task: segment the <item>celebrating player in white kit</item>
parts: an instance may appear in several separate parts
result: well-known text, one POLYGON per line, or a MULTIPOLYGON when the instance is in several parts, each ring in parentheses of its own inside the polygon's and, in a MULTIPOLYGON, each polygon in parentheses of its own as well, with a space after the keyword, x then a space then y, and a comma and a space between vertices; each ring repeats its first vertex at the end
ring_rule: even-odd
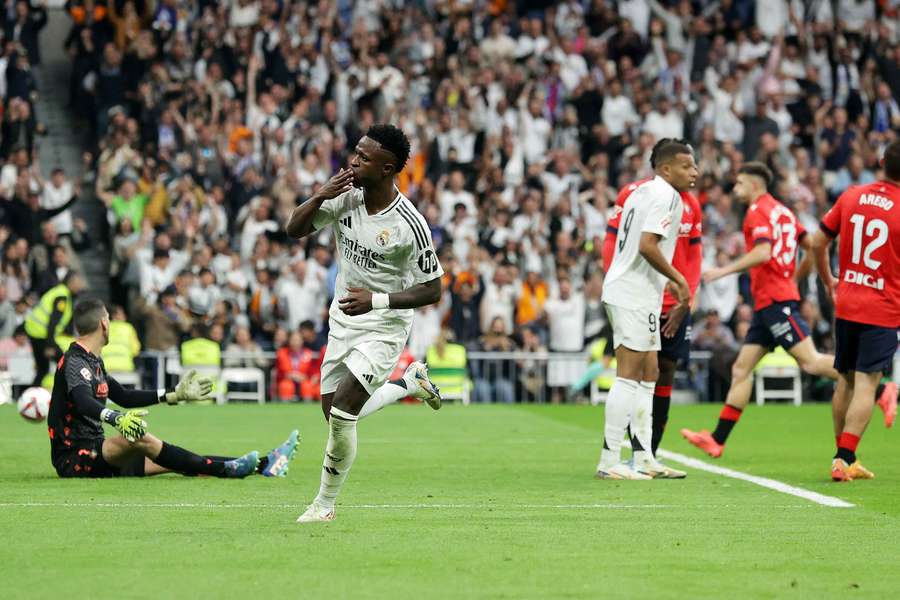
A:
POLYGON ((671 265, 681 223, 683 204, 680 194, 694 185, 698 172, 691 149, 686 144, 670 142, 656 149, 655 177, 634 190, 623 206, 616 238, 615 253, 604 283, 603 300, 612 325, 617 365, 616 378, 606 401, 604 444, 596 476, 603 479, 651 479, 648 474, 661 469, 650 450, 652 430, 652 399, 658 374, 657 352, 661 346, 660 333, 672 337, 689 311, 690 291, 686 278, 671 265), (644 450, 635 453, 634 468, 620 461, 620 450, 628 423, 644 450), (674 284, 673 292, 678 302, 670 311, 660 332, 660 314, 666 279, 674 284))
POLYGON ((339 265, 334 299, 329 312, 330 331, 321 374, 322 407, 330 426, 319 493, 298 521, 302 523, 334 520, 335 499, 355 459, 357 443, 356 421, 389 403, 409 395, 425 400, 433 408, 440 408, 440 395, 421 363, 412 363, 401 380, 387 382, 409 336, 414 308, 438 302, 441 296, 441 269, 426 222, 413 205, 394 185, 394 178, 403 168, 409 156, 410 144, 403 131, 391 125, 373 125, 357 145, 349 169, 342 169, 310 198, 295 208, 286 229, 291 238, 301 238, 330 224, 333 228, 339 265))

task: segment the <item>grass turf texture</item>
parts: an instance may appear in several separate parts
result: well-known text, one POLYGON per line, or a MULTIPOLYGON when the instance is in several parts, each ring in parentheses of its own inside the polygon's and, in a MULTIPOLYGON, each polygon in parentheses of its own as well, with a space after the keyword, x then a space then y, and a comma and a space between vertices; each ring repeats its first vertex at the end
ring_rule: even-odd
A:
MULTIPOLYGON (((390 407, 359 424, 359 455, 339 500, 336 522, 301 526, 293 522, 316 493, 327 431, 318 406, 155 407, 148 418, 154 434, 198 452, 239 454, 254 448, 265 452, 298 426, 303 439, 287 479, 214 480, 168 475, 149 479, 58 480, 51 468, 45 427, 24 422, 11 406, 0 406, 0 596, 6 599, 89 595, 113 598, 441 598, 448 597, 535 598, 685 597, 689 595, 766 598, 895 597, 899 581, 894 565, 900 521, 900 463, 896 455, 896 432, 883 429, 878 412, 859 450, 879 479, 835 485, 827 479, 833 443, 828 406, 749 408, 719 464, 845 499, 858 505, 851 509, 829 508, 740 481, 691 470, 685 481, 609 482, 592 479, 600 447, 602 409, 584 406, 447 406, 437 414, 421 406, 390 407)), ((718 406, 673 407, 665 448, 699 457, 677 434, 679 427, 710 427, 717 416, 718 406)))

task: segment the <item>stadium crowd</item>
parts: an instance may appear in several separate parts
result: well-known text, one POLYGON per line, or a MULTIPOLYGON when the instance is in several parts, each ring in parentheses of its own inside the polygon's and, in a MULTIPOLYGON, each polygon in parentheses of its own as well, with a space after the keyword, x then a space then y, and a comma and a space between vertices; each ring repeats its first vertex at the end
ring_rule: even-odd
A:
MULTIPOLYGON (((418 311, 409 350, 417 358, 445 333, 471 350, 579 351, 605 334, 600 249, 618 187, 649 175, 649 150, 662 137, 685 138, 694 146, 702 177, 695 193, 703 206, 705 265, 723 264, 743 252, 742 210, 729 194, 741 163, 760 159, 775 172, 774 195, 793 208, 810 231, 844 187, 879 177, 878 152, 900 133, 900 23, 897 0, 748 0, 440 1, 140 0, 69 0, 72 30, 65 43, 73 61, 69 103, 94 134, 89 159, 94 193, 107 207, 113 303, 124 306, 146 349, 171 350, 186 336, 201 333, 225 349, 318 351, 324 341, 335 273, 330 230, 297 244, 282 233, 289 212, 342 166, 371 123, 398 123, 412 140, 412 155, 397 184, 426 217, 446 275, 443 303, 418 311)), ((76 190, 61 171, 43 181, 30 148, 37 127, 28 68, 40 62, 35 33, 46 19, 43 6, 7 2, 0 83, 4 99, 0 183, 4 281, 0 289, 0 337, 8 338, 38 294, 78 265, 76 251, 87 240, 66 209, 76 190)), ((696 304, 693 345, 714 352, 712 368, 724 378, 752 315, 747 276, 733 275, 703 286, 696 304)), ((830 308, 811 277, 803 286, 803 308, 819 348, 830 345, 830 308)))

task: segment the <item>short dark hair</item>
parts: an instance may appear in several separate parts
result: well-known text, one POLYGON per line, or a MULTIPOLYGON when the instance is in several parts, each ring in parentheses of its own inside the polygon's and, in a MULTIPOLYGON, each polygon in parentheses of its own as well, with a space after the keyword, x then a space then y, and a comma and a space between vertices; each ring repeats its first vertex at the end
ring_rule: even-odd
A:
POLYGON ((681 154, 693 154, 691 147, 683 141, 669 138, 662 138, 654 147, 651 152, 650 162, 652 168, 656 168, 671 161, 677 156, 681 154))
POLYGON ((395 167, 395 174, 402 171, 409 157, 410 149, 410 144, 409 140, 403 131, 395 126, 390 124, 375 124, 370 127, 366 134, 366 136, 380 144, 382 148, 394 154, 397 160, 397 164, 395 167))
POLYGON ((771 185, 773 177, 772 171, 762 162, 754 161, 743 164, 739 169, 738 174, 744 174, 758 177, 762 179, 767 189, 771 185))
POLYGON ((315 325, 313 321, 311 320, 303 320, 299 325, 299 329, 302 330, 306 329, 307 330, 315 330, 315 325))
POLYGON ((106 312, 106 308, 104 302, 97 298, 89 298, 78 301, 73 310, 73 322, 77 334, 82 336, 90 334, 94 332, 100 327, 100 323, 106 312))
POLYGON ((884 153, 884 164, 885 174, 887 178, 895 182, 900 182, 900 140, 896 140, 888 145, 884 153))

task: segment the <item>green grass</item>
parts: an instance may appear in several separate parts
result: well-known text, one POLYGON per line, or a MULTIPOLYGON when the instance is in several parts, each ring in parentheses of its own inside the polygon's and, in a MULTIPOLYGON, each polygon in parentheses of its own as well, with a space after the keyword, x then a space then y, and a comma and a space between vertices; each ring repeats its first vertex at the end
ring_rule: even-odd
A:
MULTIPOLYGON (((899 582, 895 565, 900 529, 900 466, 896 453, 898 432, 883 429, 878 413, 861 446, 862 457, 879 479, 835 485, 826 478, 833 444, 828 406, 749 408, 719 464, 845 499, 858 505, 851 509, 828 508, 744 482, 692 470, 685 481, 607 482, 592 479, 599 452, 602 409, 584 406, 446 407, 437 414, 421 406, 390 407, 360 423, 358 457, 340 499, 335 523, 300 526, 293 522, 316 492, 327 429, 316 406, 156 407, 148 418, 154 434, 199 452, 238 454, 254 448, 264 452, 282 440, 293 426, 301 428, 302 445, 286 479, 217 480, 170 475, 145 479, 59 481, 50 465, 46 429, 23 421, 11 406, 2 406, 0 420, 0 598, 48 597, 173 598, 609 598, 751 597, 756 598, 896 597, 899 582)), ((677 436, 679 427, 711 427, 718 406, 674 407, 664 448, 700 457, 677 436)))

